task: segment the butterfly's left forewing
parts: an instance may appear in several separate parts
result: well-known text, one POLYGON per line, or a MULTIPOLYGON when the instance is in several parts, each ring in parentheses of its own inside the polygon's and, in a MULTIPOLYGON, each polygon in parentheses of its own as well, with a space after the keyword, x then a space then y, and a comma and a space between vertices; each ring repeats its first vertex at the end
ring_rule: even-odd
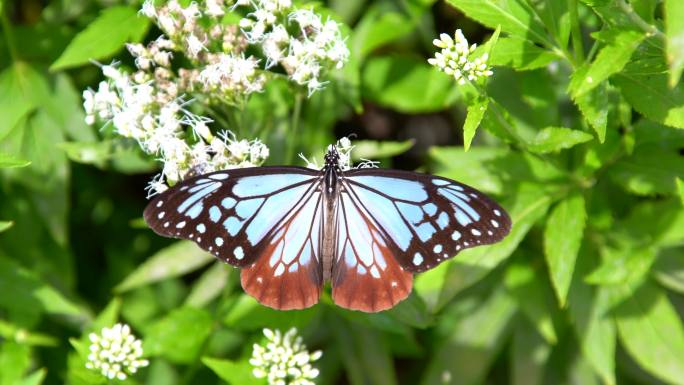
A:
POLYGON ((262 167, 221 171, 186 180, 154 198, 145 210, 144 218, 154 231, 164 236, 191 240, 220 259, 242 268, 241 279, 245 291, 264 304, 279 309, 292 309, 308 307, 317 302, 322 284, 322 278, 319 247, 322 225, 320 188, 321 173, 307 169, 292 167, 262 167))
POLYGON ((432 268, 466 248, 498 242, 510 232, 511 222, 505 210, 484 194, 470 187, 451 180, 430 175, 397 170, 377 169, 356 169, 344 173, 342 179, 346 189, 357 199, 358 203, 378 225, 382 233, 388 240, 388 245, 400 264, 406 271, 421 272, 432 268))

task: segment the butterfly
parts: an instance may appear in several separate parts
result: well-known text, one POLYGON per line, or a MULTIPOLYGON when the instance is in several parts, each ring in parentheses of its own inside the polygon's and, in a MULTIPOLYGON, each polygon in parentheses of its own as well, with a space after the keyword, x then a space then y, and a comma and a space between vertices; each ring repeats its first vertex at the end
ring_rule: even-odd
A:
POLYGON ((367 312, 377 312, 391 308, 409 295, 412 289, 413 274, 431 269, 466 248, 498 242, 509 233, 512 221, 503 208, 484 194, 471 187, 446 178, 406 171, 375 168, 341 169, 338 149, 331 144, 325 156, 325 166, 320 170, 298 167, 268 166, 219 171, 187 179, 155 197, 144 210, 145 221, 159 235, 190 240, 223 261, 241 269, 241 284, 244 290, 262 304, 280 310, 303 309, 318 303, 324 283, 331 282, 333 301, 340 307, 367 312))

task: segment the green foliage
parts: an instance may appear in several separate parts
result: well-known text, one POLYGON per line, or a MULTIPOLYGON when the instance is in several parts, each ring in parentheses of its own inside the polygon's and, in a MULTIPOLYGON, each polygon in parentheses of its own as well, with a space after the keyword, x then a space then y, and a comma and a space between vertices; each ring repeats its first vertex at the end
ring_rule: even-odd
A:
MULTIPOLYGON (((325 89, 308 97, 277 73, 264 89, 238 106, 191 93, 185 108, 214 118, 212 130, 231 129, 239 139, 260 139, 270 148, 269 164, 298 164, 297 152, 318 158, 338 136, 355 133, 353 159, 380 160, 385 167, 425 171, 461 181, 491 195, 507 209, 514 223, 511 233, 500 243, 466 250, 431 270, 416 276, 412 295, 390 311, 366 315, 334 307, 327 287, 319 304, 307 310, 284 312, 264 307, 242 291, 238 272, 190 243, 161 239, 143 225, 144 184, 160 166, 133 141, 118 137, 111 125, 85 125, 81 91, 103 80, 92 60, 107 63, 120 59, 122 68, 134 67, 124 43, 153 41, 161 31, 138 12, 140 1, 0 2, 0 334, 0 384, 105 384, 108 380, 87 368, 90 334, 124 321, 141 340, 150 364, 123 384, 266 384, 252 375, 252 344, 262 342, 262 330, 298 328, 307 346, 324 354, 314 365, 320 372, 316 382, 323 385, 490 384, 684 384, 684 82, 684 2, 677 0, 498 0, 396 1, 331 0, 314 4, 316 10, 348 25, 343 29, 351 55, 344 69, 331 73, 325 89), (460 84, 427 63, 437 50, 430 41, 458 28, 477 45, 473 58, 488 52, 493 76, 460 84)), ((241 18, 232 14, 221 22, 235 25, 241 18)), ((192 61, 178 54, 171 67, 192 61)))

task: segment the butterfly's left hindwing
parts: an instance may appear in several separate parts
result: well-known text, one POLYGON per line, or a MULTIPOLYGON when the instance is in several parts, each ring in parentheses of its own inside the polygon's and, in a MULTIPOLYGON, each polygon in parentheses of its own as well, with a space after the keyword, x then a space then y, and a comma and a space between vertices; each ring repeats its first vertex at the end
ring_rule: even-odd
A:
POLYGON ((388 240, 390 248, 403 268, 411 272, 421 272, 432 268, 466 248, 498 242, 510 232, 511 222, 505 210, 484 194, 470 187, 451 180, 430 175, 397 170, 377 169, 355 169, 343 173, 341 178, 346 190, 355 197, 362 209, 366 210, 388 240))
POLYGON ((154 231, 162 236, 187 239, 195 242, 202 248, 234 266, 243 267, 251 265, 268 247, 268 238, 283 219, 295 209, 308 191, 315 187, 320 178, 320 173, 308 169, 295 167, 261 167, 239 169, 216 172, 189 179, 158 195, 150 202, 144 212, 144 219, 154 231))

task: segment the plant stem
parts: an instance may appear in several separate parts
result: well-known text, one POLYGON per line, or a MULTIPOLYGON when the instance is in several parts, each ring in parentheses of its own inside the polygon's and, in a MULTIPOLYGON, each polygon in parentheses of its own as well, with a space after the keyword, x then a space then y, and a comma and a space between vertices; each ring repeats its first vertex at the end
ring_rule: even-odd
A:
POLYGON ((644 20, 634 11, 633 7, 624 0, 618 0, 617 3, 621 10, 626 13, 630 20, 650 36, 655 36, 665 41, 667 36, 655 26, 650 24, 644 20))
POLYGON ((576 62, 581 65, 585 61, 583 42, 582 38, 581 25, 578 16, 578 0, 570 0, 569 7, 569 13, 571 25, 571 32, 573 49, 576 62))
POLYGON ((297 141, 298 128, 300 123, 303 95, 301 91, 298 91, 295 96, 294 106, 291 123, 290 138, 287 145, 285 158, 286 164, 290 164, 294 159, 294 154, 297 141))
POLYGON ((4 3, 0 2, 1 7, 0 10, 0 22, 2 23, 2 27, 4 31, 5 38, 10 56, 13 62, 18 60, 18 55, 16 47, 14 43, 14 37, 12 27, 10 22, 7 16, 6 12, 8 8, 4 3))

